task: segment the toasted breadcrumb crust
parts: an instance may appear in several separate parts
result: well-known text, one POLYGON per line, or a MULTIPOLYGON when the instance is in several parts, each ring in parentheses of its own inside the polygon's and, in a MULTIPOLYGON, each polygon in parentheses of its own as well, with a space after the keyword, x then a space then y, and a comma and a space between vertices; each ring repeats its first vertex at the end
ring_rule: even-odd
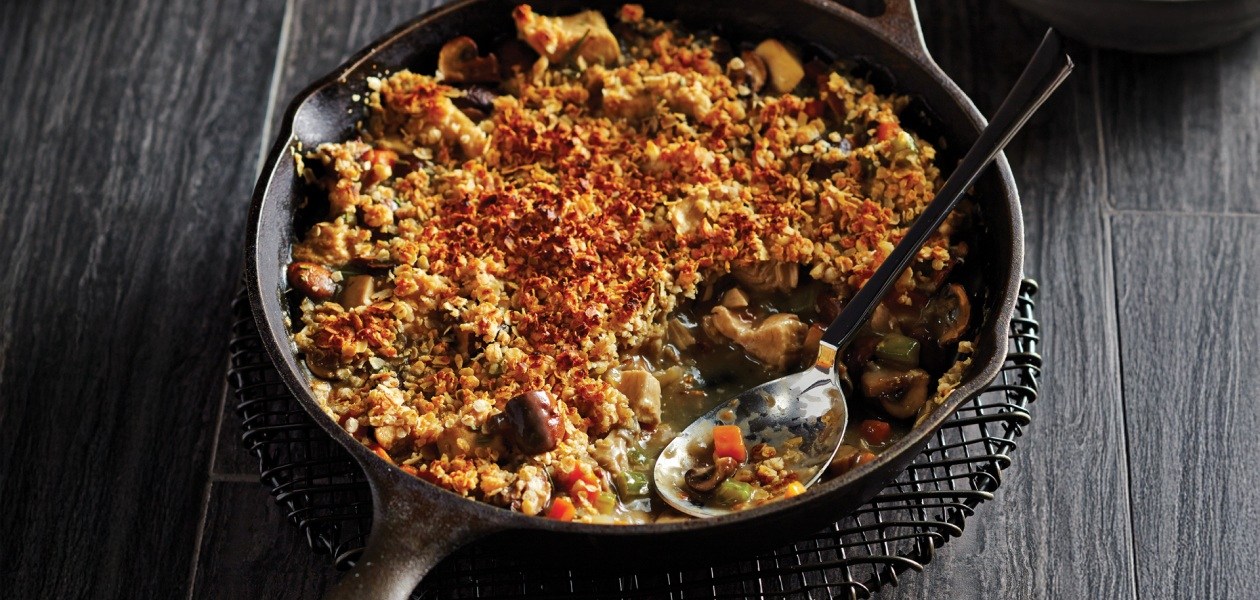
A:
MULTIPOLYGON (((631 7, 621 11, 624 54, 602 62, 557 65, 545 57, 504 81, 490 111, 469 115, 455 104, 466 93, 434 77, 403 71, 373 82, 362 137, 319 147, 304 157, 305 171, 328 194, 330 213, 293 247, 293 259, 318 262, 338 270, 377 273, 377 288, 366 306, 304 300, 294 341, 309 363, 329 375, 313 381, 319 400, 332 418, 418 476, 465 496, 537 515, 552 494, 546 468, 594 463, 593 443, 618 429, 639 430, 635 415, 610 373, 641 346, 664 335, 666 315, 701 286, 739 266, 774 261, 806 265, 811 276, 849 294, 867 280, 931 198, 940 180, 932 145, 900 127, 898 113, 906 99, 878 94, 869 82, 838 72, 820 76, 806 95, 761 95, 734 81, 715 57, 713 40, 694 38, 631 7), (518 393, 549 390, 561 415, 564 432, 556 450, 537 456, 516 456, 490 435, 487 423, 518 393), (372 161, 373 149, 389 149, 402 158, 389 170, 372 161)), ((953 217, 918 254, 927 271, 943 269, 952 260, 949 234, 959 221, 953 217)), ((592 520, 597 512, 579 497, 578 520, 592 520)), ((516 19, 538 24, 528 7, 516 19)), ((945 394, 959 374, 940 382, 945 394)), ((910 290, 909 275, 897 289, 910 290)))

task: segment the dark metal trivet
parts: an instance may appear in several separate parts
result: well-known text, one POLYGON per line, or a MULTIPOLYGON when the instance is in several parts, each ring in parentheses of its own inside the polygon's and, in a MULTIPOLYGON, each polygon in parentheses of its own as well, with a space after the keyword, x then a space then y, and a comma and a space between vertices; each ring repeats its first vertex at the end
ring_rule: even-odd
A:
MULTIPOLYGON (((557 568, 521 567, 519 562, 490 547, 474 544, 442 562, 415 593, 417 598, 551 597, 556 598, 734 598, 759 597, 864 598, 888 584, 895 585, 905 569, 921 570, 948 539, 961 535, 967 518, 999 487, 1016 441, 1031 420, 1028 405, 1036 399, 1041 367, 1039 325, 1034 316, 1035 281, 1024 280, 1010 331, 1011 349, 999 377, 982 395, 968 402, 942 427, 916 461, 869 503, 851 515, 789 547, 719 567, 677 571, 628 572, 624 575, 588 574, 557 568)), ((360 552, 372 521, 370 490, 361 469, 344 450, 314 424, 286 388, 262 346, 243 292, 235 301, 229 380, 243 424, 242 443, 260 460, 261 480, 317 553, 330 555, 336 568, 347 569, 360 552)))

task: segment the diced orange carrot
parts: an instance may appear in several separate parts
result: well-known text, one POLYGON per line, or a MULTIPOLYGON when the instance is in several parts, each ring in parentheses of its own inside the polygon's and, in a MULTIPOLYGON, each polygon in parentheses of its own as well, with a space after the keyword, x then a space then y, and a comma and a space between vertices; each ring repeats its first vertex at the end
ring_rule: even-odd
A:
POLYGON ((747 460, 747 452, 742 433, 739 427, 735 425, 721 425, 713 428, 713 436, 714 458, 729 457, 741 463, 747 460))
POLYGON ((547 514, 548 518, 564 521, 571 521, 576 515, 576 508, 571 500, 566 497, 556 497, 552 502, 547 514))
POLYGON ((413 476, 418 476, 418 470, 412 465, 401 465, 400 468, 403 471, 413 476))
POLYGON ((876 136, 878 141, 886 141, 895 135, 897 128, 897 124, 890 122, 880 122, 877 128, 877 132, 876 136))
POLYGON ((803 494, 806 490, 805 486, 800 481, 793 481, 786 486, 783 496, 786 498, 791 498, 803 494))
POLYGON ((853 468, 873 461, 878 457, 874 453, 863 451, 853 460, 853 468))
POLYGON ((386 461, 392 464, 394 462, 392 458, 384 448, 378 444, 374 444, 371 449, 374 453, 386 461))
POLYGON ((558 482, 563 488, 567 489, 572 487, 579 482, 595 483, 598 479, 587 466, 579 463, 572 471, 561 473, 558 478, 558 482))
POLYGON ((560 473, 556 479, 561 488, 567 491, 569 496, 573 498, 586 498, 588 502, 593 503, 600 490, 599 477, 586 465, 578 464, 576 468, 566 473, 560 473))
POLYGON ((891 433, 891 428, 890 424, 884 421, 876 419, 863 420, 860 426, 861 437, 868 443, 876 446, 884 444, 889 440, 891 433))

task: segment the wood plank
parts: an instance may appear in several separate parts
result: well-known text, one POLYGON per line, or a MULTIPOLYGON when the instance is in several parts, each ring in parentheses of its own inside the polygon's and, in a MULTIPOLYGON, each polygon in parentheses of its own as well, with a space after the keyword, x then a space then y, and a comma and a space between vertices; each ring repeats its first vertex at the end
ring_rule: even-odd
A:
POLYGON ((1255 175, 1260 155, 1260 32, 1238 42, 1213 51, 1176 56, 1144 56, 1110 51, 1102 53, 1100 63, 1108 76, 1100 79, 1103 120, 1107 141, 1111 204, 1120 209, 1224 213, 1260 213, 1260 180, 1255 175))
POLYGON ((179 597, 187 588, 206 485, 211 439, 221 397, 226 356, 228 302, 241 266, 241 239, 282 15, 282 5, 229 0, 212 5, 182 0, 138 0, 123 10, 108 3, 59 0, 0 5, 0 111, 7 116, 0 136, 6 151, 0 159, 0 244, 5 254, 0 278, 0 352, 0 496, 0 588, 10 597, 179 597))
POLYGON ((264 488, 255 482, 215 482, 212 488, 196 577, 189 597, 194 599, 253 598, 319 598, 332 581, 334 573, 329 557, 314 554, 297 529, 291 524, 264 488))
MULTIPOLYGON (((1131 468, 1142 476, 1133 480, 1133 508, 1139 591, 1144 598, 1252 598, 1260 584, 1260 568, 1253 558, 1260 552, 1260 496, 1260 467, 1254 458, 1260 453, 1260 405, 1255 402, 1260 376, 1255 367, 1260 344, 1260 218, 1243 218, 1125 214, 1113 217, 1119 314, 1131 468)), ((1260 179, 1253 166, 1250 177, 1260 179)))
MULTIPOLYGON (((1042 283, 1036 314, 1042 324, 1045 369, 1040 399, 1032 408, 1033 421, 993 502, 980 507, 962 537, 947 543, 924 573, 908 575, 890 598, 1134 598, 1122 408, 1107 245, 1107 234, 1102 213, 1104 192, 1089 49, 1071 47, 1079 69, 1006 150, 1022 195, 1026 233, 1026 272, 1042 283), (1088 349, 1088 360, 1081 360, 1082 349, 1088 349)), ((1045 25, 1001 3, 971 1, 944 3, 919 2, 925 33, 934 56, 986 114, 991 114, 1012 84, 1043 34, 1045 25)))

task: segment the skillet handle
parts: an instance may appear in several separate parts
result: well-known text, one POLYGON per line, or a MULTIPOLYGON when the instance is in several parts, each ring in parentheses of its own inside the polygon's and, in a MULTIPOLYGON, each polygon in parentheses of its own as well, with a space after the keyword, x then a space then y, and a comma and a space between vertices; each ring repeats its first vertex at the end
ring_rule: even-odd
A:
POLYGON ((324 600, 408 600, 419 583, 436 564, 464 544, 502 529, 497 523, 480 520, 450 506, 439 506, 436 489, 420 493, 408 492, 400 484, 400 477, 411 477, 383 465, 364 465, 372 484, 374 513, 372 526, 365 549, 353 568, 324 596, 324 600))
POLYGON ((836 0, 859 16, 858 17, 889 38, 899 47, 917 58, 925 60, 931 65, 935 65, 926 46, 918 16, 915 0, 836 0), (877 16, 865 16, 860 9, 848 8, 853 5, 864 6, 877 5, 881 3, 885 6, 883 12, 877 16))

